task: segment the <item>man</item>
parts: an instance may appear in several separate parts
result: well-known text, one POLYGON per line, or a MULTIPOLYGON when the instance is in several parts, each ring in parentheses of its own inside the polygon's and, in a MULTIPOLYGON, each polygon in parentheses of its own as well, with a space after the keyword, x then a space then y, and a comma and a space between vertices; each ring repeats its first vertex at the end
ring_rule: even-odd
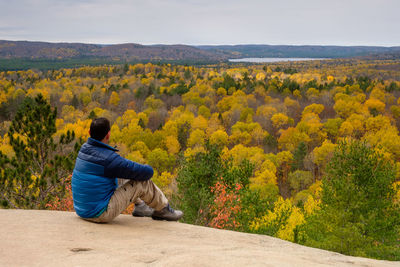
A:
POLYGON ((116 153, 118 150, 108 145, 110 137, 110 122, 105 118, 97 118, 92 121, 89 132, 90 136, 85 144, 83 144, 79 152, 75 165, 72 178, 72 189, 74 206, 76 213, 82 218, 94 222, 110 222, 129 206, 129 204, 135 203, 139 198, 145 202, 136 206, 143 206, 145 203, 154 210, 151 215, 153 219, 175 221, 179 220, 183 215, 181 211, 171 209, 165 196, 161 191, 150 179, 153 175, 153 170, 151 166, 139 164, 124 158, 116 153), (117 178, 129 179, 129 181, 117 189, 117 178))

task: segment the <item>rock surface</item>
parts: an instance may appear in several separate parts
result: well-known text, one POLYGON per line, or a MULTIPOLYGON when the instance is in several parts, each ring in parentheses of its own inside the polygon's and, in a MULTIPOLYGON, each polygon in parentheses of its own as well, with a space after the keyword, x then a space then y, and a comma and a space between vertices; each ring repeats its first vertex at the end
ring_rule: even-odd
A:
POLYGON ((79 219, 74 213, 68 212, 21 210, 0 210, 0 266, 247 266, 369 266, 373 267, 386 266, 400 266, 400 262, 379 261, 370 259, 345 256, 340 254, 302 246, 267 236, 242 233, 196 226, 176 222, 154 221, 149 218, 138 218, 126 215, 120 215, 116 220, 109 224, 96 224, 79 219))

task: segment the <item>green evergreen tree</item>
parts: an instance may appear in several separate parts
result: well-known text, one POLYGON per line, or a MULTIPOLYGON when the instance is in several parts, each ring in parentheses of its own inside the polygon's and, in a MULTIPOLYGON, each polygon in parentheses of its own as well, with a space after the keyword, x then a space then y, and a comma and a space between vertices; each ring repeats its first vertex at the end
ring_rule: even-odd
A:
POLYGON ((96 113, 92 110, 89 114, 88 119, 92 119, 92 120, 96 118, 97 118, 97 117, 96 113))
POLYGON ((129 65, 126 63, 125 62, 123 69, 123 73, 126 74, 129 70, 129 65))
POLYGON ((74 94, 72 100, 71 99, 71 104, 74 108, 78 108, 79 106, 79 101, 78 97, 74 94))
POLYGON ((186 69, 184 73, 184 76, 185 80, 189 80, 192 76, 191 71, 188 69, 186 69))
POLYGON ((293 161, 291 165, 292 171, 299 170, 303 170, 304 168, 304 159, 307 154, 307 147, 305 143, 304 142, 300 142, 298 146, 295 150, 293 154, 293 161))
POLYGON ((178 126, 178 140, 180 144, 181 148, 181 149, 183 152, 186 148, 187 144, 187 140, 189 136, 190 132, 190 127, 191 127, 190 123, 186 122, 178 126))
POLYGON ((38 95, 35 99, 27 98, 21 105, 7 132, 10 139, 10 144, 14 151, 14 155, 10 157, 0 153, 0 196, 1 204, 6 207, 19 208, 29 208, 40 209, 45 208, 46 204, 55 197, 62 198, 65 194, 65 184, 67 177, 71 174, 73 167, 73 162, 80 145, 77 141, 73 147, 72 144, 76 135, 69 131, 58 138, 54 137, 56 130, 55 122, 57 113, 57 109, 52 109, 42 95, 38 95))
POLYGON ((138 125, 143 129, 147 128, 145 126, 145 124, 142 118, 139 118, 138 125))
POLYGON ((340 143, 326 170, 326 174, 323 179, 321 209, 308 219, 302 230, 303 235, 299 241, 307 245, 335 251, 345 254, 395 260, 400 260, 400 249, 398 241, 400 237, 400 210, 398 205, 394 203, 395 191, 393 185, 395 178, 395 167, 362 141, 353 141, 349 143, 340 143))

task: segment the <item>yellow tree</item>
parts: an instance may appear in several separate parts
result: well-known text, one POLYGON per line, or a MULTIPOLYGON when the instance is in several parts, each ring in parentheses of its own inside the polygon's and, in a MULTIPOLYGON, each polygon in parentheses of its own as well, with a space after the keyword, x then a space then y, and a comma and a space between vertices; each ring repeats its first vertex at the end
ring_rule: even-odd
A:
POLYGON ((303 116, 308 113, 313 113, 318 115, 324 110, 324 106, 321 104, 316 104, 314 103, 305 107, 302 113, 303 116))
POLYGON ((323 142, 321 146, 314 148, 313 152, 312 153, 312 159, 313 163, 317 165, 319 170, 324 170, 326 165, 330 160, 336 147, 336 144, 331 143, 331 141, 327 139, 323 142))
POLYGON ((167 148, 169 154, 176 155, 180 150, 180 146, 179 142, 175 136, 167 136, 165 140, 165 144, 167 148))
POLYGON ((271 120, 273 125, 276 130, 276 132, 280 129, 292 123, 293 123, 293 119, 289 118, 289 117, 282 113, 277 113, 273 115, 272 114, 271 120))
POLYGON ((290 127, 288 129, 282 130, 280 136, 278 140, 278 148, 281 149, 292 151, 294 151, 298 146, 300 142, 308 143, 311 139, 306 133, 301 131, 298 128, 290 127))
POLYGON ((256 169, 254 177, 250 178, 250 188, 251 190, 260 192, 262 196, 268 199, 272 199, 278 196, 279 190, 277 183, 276 171, 277 171, 275 164, 270 161, 267 159, 256 169))
POLYGON ((228 143, 228 134, 223 130, 218 130, 211 134, 210 139, 210 144, 219 145, 217 146, 222 146, 222 147, 227 145, 228 143))
POLYGON ((260 218, 256 218, 251 224, 250 228, 253 232, 271 235, 286 240, 291 241, 295 241, 295 236, 294 231, 297 227, 305 222, 304 215, 300 209, 292 204, 292 201, 289 199, 284 199, 280 196, 274 204, 274 208, 272 211, 268 211, 266 215, 265 215, 260 218))
POLYGON ((206 134, 205 136, 204 130, 198 129, 192 131, 187 142, 188 147, 203 146, 204 146, 205 142, 206 134))
POLYGON ((362 103, 357 100, 358 99, 352 98, 347 95, 342 94, 343 95, 339 97, 337 96, 341 94, 338 94, 335 97, 335 102, 334 107, 333 107, 337 114, 342 118, 346 118, 350 116, 351 114, 356 113, 360 114, 365 113, 362 103))
POLYGON ((369 98, 365 103, 366 108, 367 108, 372 115, 376 115, 379 113, 383 113, 385 110, 385 103, 375 98, 369 98))
POLYGON ((306 113, 303 113, 302 118, 302 120, 298 123, 296 127, 299 131, 304 133, 308 135, 310 138, 309 142, 311 147, 321 144, 326 137, 327 136, 326 132, 323 131, 323 124, 322 124, 318 115, 314 113, 310 112, 306 113))
POLYGON ((339 130, 342 123, 343 123, 343 119, 339 118, 335 118, 331 119, 327 119, 323 126, 328 138, 335 141, 339 134, 339 130))
POLYGON ((113 107, 117 107, 120 101, 120 98, 117 92, 113 91, 111 94, 110 98, 109 99, 109 104, 113 106, 113 107))

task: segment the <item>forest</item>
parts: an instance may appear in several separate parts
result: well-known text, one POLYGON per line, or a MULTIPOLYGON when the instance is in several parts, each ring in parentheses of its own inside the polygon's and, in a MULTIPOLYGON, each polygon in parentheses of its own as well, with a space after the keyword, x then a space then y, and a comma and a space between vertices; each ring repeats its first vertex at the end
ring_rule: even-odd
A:
POLYGON ((44 70, 6 71, 0 72, 0 201, 2 208, 20 208, 73 210, 70 183, 74 160, 81 144, 86 141, 91 120, 97 117, 107 117, 111 122, 111 145, 117 146, 121 155, 131 160, 153 166, 155 171, 153 180, 167 195, 176 207, 185 211, 183 222, 217 228, 269 235, 297 243, 350 255, 400 261, 400 60, 335 59, 322 61, 285 62, 253 65, 245 64, 218 64, 199 66, 148 63, 144 64, 90 66, 44 70))

